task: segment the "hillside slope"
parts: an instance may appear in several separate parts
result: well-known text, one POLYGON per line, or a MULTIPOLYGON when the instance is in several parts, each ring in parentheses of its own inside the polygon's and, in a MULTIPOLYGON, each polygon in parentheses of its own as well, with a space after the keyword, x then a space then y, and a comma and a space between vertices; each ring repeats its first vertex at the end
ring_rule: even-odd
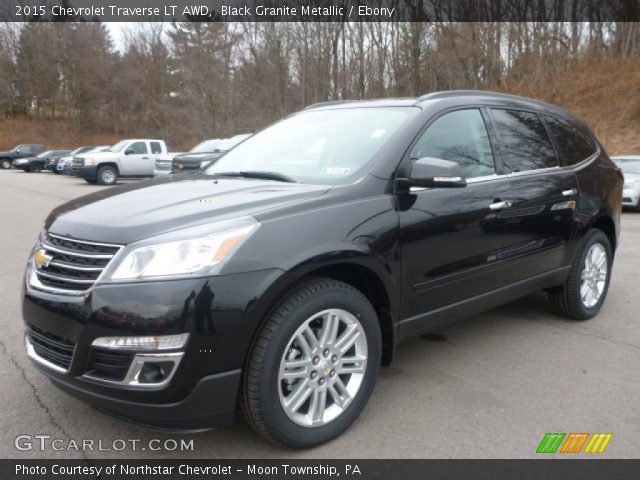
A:
POLYGON ((610 155, 633 154, 640 154, 640 59, 615 59, 586 62, 575 66, 562 75, 544 75, 537 83, 528 80, 516 81, 508 81, 497 90, 539 99, 565 108, 588 123, 602 142, 610 155))
MULTIPOLYGON (((640 59, 608 59, 583 62, 562 73, 540 72, 521 80, 509 80, 493 90, 536 98, 562 106, 587 122, 595 131, 610 155, 629 154, 640 154, 640 59)), ((0 150, 8 149, 20 143, 45 143, 48 148, 72 148, 79 145, 96 144, 112 144, 120 139, 111 132, 86 132, 73 123, 60 120, 0 119, 0 150)), ((193 145, 176 145, 177 149, 189 148, 193 145)), ((131 137, 136 137, 135 132, 129 132, 131 137)))

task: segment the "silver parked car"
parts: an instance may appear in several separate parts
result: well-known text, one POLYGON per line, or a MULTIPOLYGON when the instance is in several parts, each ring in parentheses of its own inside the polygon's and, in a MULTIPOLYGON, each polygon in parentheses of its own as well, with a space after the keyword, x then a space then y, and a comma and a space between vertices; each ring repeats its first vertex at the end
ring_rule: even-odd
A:
POLYGON ((612 159, 623 172, 624 176, 623 199, 623 206, 632 208, 639 212, 640 212, 640 155, 636 156, 622 156, 612 157, 612 159))

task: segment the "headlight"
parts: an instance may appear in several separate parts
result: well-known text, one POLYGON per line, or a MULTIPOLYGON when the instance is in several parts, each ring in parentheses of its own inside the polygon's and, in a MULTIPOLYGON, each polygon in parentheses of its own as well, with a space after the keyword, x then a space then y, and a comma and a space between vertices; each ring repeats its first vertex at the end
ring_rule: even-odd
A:
POLYGON ((230 221, 225 221, 174 232, 133 244, 125 249, 121 254, 121 259, 104 273, 106 280, 116 281, 139 280, 154 278, 200 276, 217 274, 224 264, 237 250, 259 227, 259 223, 250 216, 230 221))
POLYGON ((97 160, 95 159, 84 159, 84 165, 95 165, 97 164, 97 160))
POLYGON ((95 347, 114 350, 148 350, 157 351, 179 349, 183 349, 189 337, 188 333, 184 334, 172 335, 146 336, 136 336, 126 337, 122 336, 112 337, 101 337, 94 339, 91 345, 95 347))

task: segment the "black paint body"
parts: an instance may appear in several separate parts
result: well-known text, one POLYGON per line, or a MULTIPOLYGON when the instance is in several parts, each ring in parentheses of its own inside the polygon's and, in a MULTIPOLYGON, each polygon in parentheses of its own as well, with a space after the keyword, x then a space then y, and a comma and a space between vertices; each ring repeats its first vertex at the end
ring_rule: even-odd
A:
MULTIPOLYGON (((268 312, 288 288, 307 275, 331 276, 354 284, 368 295, 379 315, 384 336, 384 363, 389 363, 398 342, 541 289, 563 284, 578 240, 593 225, 606 231, 615 247, 619 231, 622 177, 599 144, 595 155, 575 166, 520 173, 511 172, 500 159, 500 140, 489 128, 496 155, 497 176, 459 188, 433 188, 413 192, 398 187, 394 178, 408 175, 410 146, 433 119, 443 112, 459 108, 507 107, 567 117, 567 112, 538 102, 503 95, 463 92, 431 95, 424 99, 356 103, 355 107, 380 106, 412 106, 416 114, 397 132, 368 172, 354 183, 329 187, 249 179, 213 178, 199 173, 157 179, 111 188, 72 201, 52 211, 44 228, 53 233, 87 240, 124 244, 172 230, 250 214, 261 223, 259 230, 240 248, 219 275, 207 278, 150 282, 121 285, 97 284, 85 295, 75 299, 38 291, 25 284, 23 311, 26 323, 78 343, 71 371, 64 376, 40 367, 60 387, 106 410, 154 426, 197 430, 231 422, 242 372, 253 338, 268 312), (191 332, 186 355, 170 385, 157 391, 143 391, 103 385, 82 379, 91 341, 98 336, 163 334, 191 332), (577 189, 575 209, 551 210, 552 206, 567 200, 562 191, 577 189), (512 206, 498 212, 488 209, 498 199, 511 199, 512 206), (203 288, 211 288, 210 302, 191 302, 203 288)), ((315 108, 354 108, 354 104, 335 104, 315 108)))

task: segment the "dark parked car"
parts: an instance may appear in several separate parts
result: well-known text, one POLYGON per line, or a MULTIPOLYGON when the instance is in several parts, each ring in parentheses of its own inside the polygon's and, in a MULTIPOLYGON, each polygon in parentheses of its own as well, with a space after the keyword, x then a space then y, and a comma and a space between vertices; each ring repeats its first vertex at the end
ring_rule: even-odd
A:
POLYGON ((63 169, 58 170, 57 165, 58 167, 59 162, 66 158, 71 160, 74 155, 94 150, 98 146, 93 145, 91 146, 85 146, 77 148, 72 151, 67 151, 62 155, 54 155, 49 157, 47 163, 46 168, 56 174, 63 173, 63 169))
POLYGON ((251 134, 242 134, 226 139, 209 141, 208 145, 201 144, 188 153, 175 156, 172 161, 171 172, 174 174, 195 171, 207 166, 227 152, 251 136, 251 134), (199 151, 193 151, 199 147, 199 151))
POLYGON ((22 158, 35 156, 41 153, 45 150, 45 146, 41 144, 22 144, 15 147, 11 151, 0 152, 0 168, 5 169, 11 169, 13 160, 22 158))
POLYGON ((49 150, 44 152, 43 152, 36 156, 14 160, 13 165, 16 168, 24 170, 26 172, 40 172, 45 169, 46 166, 51 158, 60 158, 69 154, 71 150, 49 150))
POLYGON ((412 99, 320 104, 293 115, 249 138, 202 172, 161 178, 124 186, 78 198, 51 211, 26 270, 23 301, 27 351, 36 366, 63 390, 104 410, 155 427, 199 430, 231 423, 239 396, 250 425, 265 438, 293 447, 311 447, 339 435, 360 415, 374 387, 380 366, 391 364, 398 343, 539 290, 546 291, 556 312, 570 319, 583 320, 596 316, 606 297, 619 233, 622 176, 589 128, 562 109, 526 98, 481 92, 443 92, 412 99))

